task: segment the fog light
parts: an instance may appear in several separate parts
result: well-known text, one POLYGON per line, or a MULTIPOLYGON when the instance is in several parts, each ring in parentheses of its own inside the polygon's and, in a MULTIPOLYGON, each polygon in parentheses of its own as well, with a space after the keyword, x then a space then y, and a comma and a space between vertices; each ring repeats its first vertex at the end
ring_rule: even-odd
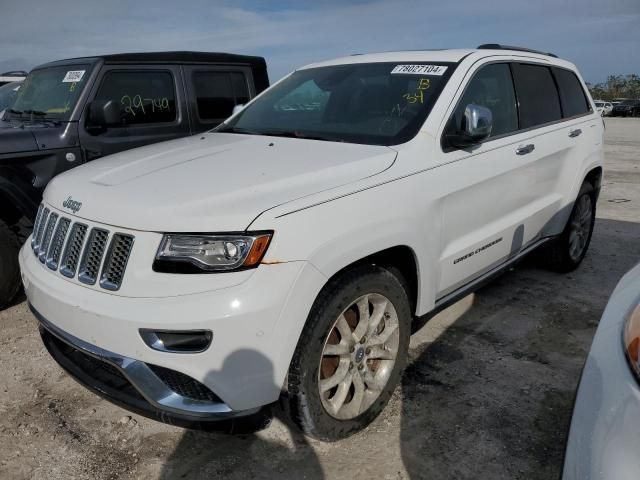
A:
POLYGON ((205 351, 210 346, 212 339, 212 332, 208 330, 192 330, 184 331, 162 330, 140 329, 139 332, 144 342, 152 349, 164 352, 177 353, 197 353, 205 351))

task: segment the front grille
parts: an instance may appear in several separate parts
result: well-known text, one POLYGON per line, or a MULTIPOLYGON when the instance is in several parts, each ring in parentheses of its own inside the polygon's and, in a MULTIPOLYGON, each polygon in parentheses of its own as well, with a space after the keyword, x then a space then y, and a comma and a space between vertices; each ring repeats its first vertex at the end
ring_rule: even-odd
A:
POLYGON ((48 220, 45 228, 45 232, 42 240, 39 246, 38 253, 38 257, 40 262, 44 263, 46 258, 47 251, 51 240, 54 228, 58 218, 58 214, 54 213, 51 213, 48 220))
POLYGON ((64 218, 41 205, 37 213, 32 240, 32 246, 35 254, 41 262, 46 264, 49 269, 56 271, 69 278, 77 277, 80 282, 94 286, 100 273, 100 286, 105 289, 114 291, 119 289, 122 283, 135 238, 131 235, 117 232, 112 234, 106 229, 93 227, 90 231, 87 225, 64 218))
POLYGON ((103 267, 100 284, 104 288, 110 290, 118 290, 121 284, 124 273, 133 244, 134 237, 130 235, 116 234, 112 238, 105 263, 105 267, 103 267))
POLYGON ((70 220, 66 218, 62 218, 59 222, 52 239, 48 252, 46 260, 46 264, 50 269, 55 270, 58 268, 58 264, 62 250, 63 245, 69 228, 70 220))
POLYGON ((43 211, 38 224, 37 230, 34 231, 34 235, 35 241, 32 246, 33 246, 34 251, 38 256, 39 249, 44 231, 45 224, 47 219, 49 215, 49 209, 45 208, 43 211))
POLYGON ((37 233, 38 232, 40 223, 42 219, 43 213, 44 208, 42 204, 41 204, 38 209, 35 221, 34 222, 33 234, 31 240, 31 244, 32 248, 35 248, 37 233))
POLYGON ((82 258, 79 271, 78 278, 81 282, 92 285, 96 282, 97 277, 106 246, 109 233, 104 229, 93 228, 90 233, 82 258))
POLYGON ((184 397, 190 398, 195 400, 206 401, 217 403, 222 403, 221 399, 217 396, 203 384, 185 374, 169 369, 155 365, 148 364, 149 368, 174 392, 184 397))
POLYGON ((79 223, 75 223, 71 230, 63 256, 60 268, 60 272, 64 275, 70 278, 74 277, 76 272, 77 266, 80 256, 82 247, 88 226, 79 223))

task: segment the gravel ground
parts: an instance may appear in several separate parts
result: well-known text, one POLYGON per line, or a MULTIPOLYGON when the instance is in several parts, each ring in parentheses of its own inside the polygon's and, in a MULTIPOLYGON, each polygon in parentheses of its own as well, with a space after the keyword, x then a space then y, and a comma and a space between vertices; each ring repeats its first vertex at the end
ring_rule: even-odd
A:
POLYGON ((49 358, 38 337, 35 320, 23 301, 0 313, 0 479, 55 479, 292 478, 373 478, 546 479, 559 477, 574 394, 586 354, 606 301, 620 277, 640 259, 640 119, 607 119, 605 179, 591 248, 581 268, 566 276, 537 269, 534 261, 527 261, 489 285, 438 315, 412 338, 411 363, 390 404, 378 420, 364 432, 342 442, 327 445, 307 439, 276 415, 268 427, 252 434, 204 433, 171 427, 125 412, 83 389, 70 378, 49 358))

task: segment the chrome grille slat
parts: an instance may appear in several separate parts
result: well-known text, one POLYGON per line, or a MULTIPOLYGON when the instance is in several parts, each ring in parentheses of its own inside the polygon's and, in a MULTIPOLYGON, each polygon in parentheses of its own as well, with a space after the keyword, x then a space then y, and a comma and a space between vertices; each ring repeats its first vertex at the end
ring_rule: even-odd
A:
POLYGON ((44 227, 48 218, 49 214, 49 209, 45 208, 43 211, 42 216, 39 223, 38 228, 35 234, 35 242, 33 245, 34 252, 38 255, 39 249, 44 231, 44 227))
POLYGON ((75 276, 76 271, 86 233, 88 227, 86 225, 79 223, 74 223, 71 229, 60 265, 60 272, 65 276, 71 278, 75 276))
POLYGON ((115 291, 120 288, 128 260, 130 255, 134 240, 134 236, 119 233, 115 233, 112 239, 106 257, 102 271, 100 281, 100 286, 109 290, 115 291))
POLYGON ((92 227, 60 215, 41 204, 36 215, 31 243, 35 256, 51 270, 58 271, 62 275, 88 285, 94 285, 99 281, 99 287, 107 290, 116 291, 121 287, 135 238, 133 235, 119 232, 112 233, 108 230, 97 226, 92 227))
POLYGON ((41 204, 38 209, 36 217, 34 222, 34 226, 31 238, 31 244, 32 248, 33 248, 36 241, 36 237, 39 227, 40 222, 42 218, 43 210, 44 208, 42 204, 41 204))
POLYGON ((52 239, 51 244, 46 259, 46 266, 53 270, 57 270, 60 257, 69 228, 71 222, 68 218, 63 218, 59 221, 52 239))
POLYGON ((91 285, 95 284, 106 248, 109 231, 94 227, 91 231, 84 250, 78 274, 78 280, 83 283, 91 285))
POLYGON ((49 216, 47 223, 45 228, 43 237, 38 249, 38 258, 42 264, 45 262, 46 256, 55 226, 59 216, 58 214, 52 212, 49 216))

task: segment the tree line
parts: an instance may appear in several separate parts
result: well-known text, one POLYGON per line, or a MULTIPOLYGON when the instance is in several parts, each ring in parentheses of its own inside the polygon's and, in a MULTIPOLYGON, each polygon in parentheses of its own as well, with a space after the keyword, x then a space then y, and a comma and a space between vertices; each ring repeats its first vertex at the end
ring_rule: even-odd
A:
POLYGON ((609 75, 606 81, 598 84, 594 84, 586 83, 593 98, 597 99, 610 101, 616 99, 624 98, 631 99, 640 99, 640 76, 636 74, 629 74, 625 75, 609 75))

